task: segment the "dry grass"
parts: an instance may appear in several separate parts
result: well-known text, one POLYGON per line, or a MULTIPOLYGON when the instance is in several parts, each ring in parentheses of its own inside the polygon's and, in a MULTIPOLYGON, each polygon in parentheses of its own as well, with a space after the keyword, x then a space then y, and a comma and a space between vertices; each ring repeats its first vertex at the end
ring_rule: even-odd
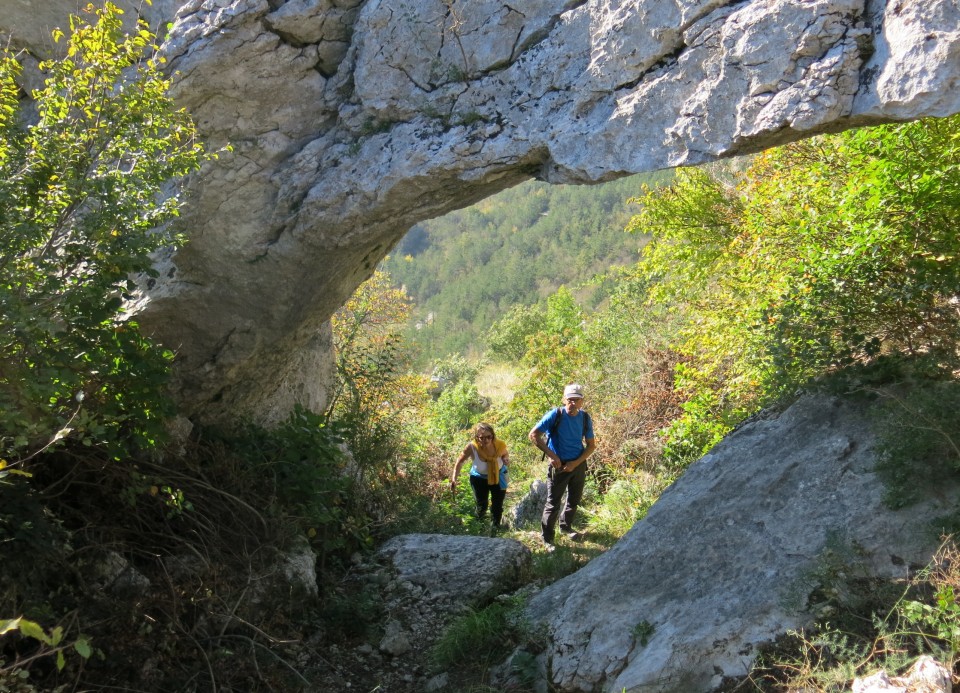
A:
POLYGON ((511 401, 519 380, 517 373, 510 364, 492 364, 484 367, 477 376, 476 383, 479 393, 490 400, 492 405, 501 405, 511 401))

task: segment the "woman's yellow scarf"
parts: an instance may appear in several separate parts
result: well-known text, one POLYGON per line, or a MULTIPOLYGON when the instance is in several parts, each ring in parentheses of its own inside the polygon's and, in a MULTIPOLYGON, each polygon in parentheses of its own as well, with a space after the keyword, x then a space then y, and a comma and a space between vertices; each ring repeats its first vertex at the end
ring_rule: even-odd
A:
POLYGON ((489 457, 483 453, 479 442, 474 438, 473 446, 480 459, 487 463, 487 477, 489 485, 499 485, 499 466, 497 463, 500 457, 506 454, 507 450, 505 442, 495 438, 493 442, 495 451, 492 457, 489 457))

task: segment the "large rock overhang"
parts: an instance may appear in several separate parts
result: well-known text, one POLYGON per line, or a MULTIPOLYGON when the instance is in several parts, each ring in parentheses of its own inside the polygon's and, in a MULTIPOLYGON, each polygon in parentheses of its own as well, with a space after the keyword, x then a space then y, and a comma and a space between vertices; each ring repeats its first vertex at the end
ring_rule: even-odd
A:
POLYGON ((212 148, 231 143, 233 152, 210 164, 192 181, 184 228, 191 242, 158 261, 164 272, 149 288, 138 310, 141 326, 177 352, 176 389, 184 412, 204 421, 249 417, 266 422, 278 420, 297 403, 322 409, 330 373, 329 318, 414 223, 469 204, 531 177, 558 183, 593 183, 644 171, 696 164, 758 150, 810 135, 868 124, 960 112, 960 11, 953 0, 745 0, 524 1, 468 0, 192 0, 183 4, 163 49, 176 72, 175 92, 212 148))

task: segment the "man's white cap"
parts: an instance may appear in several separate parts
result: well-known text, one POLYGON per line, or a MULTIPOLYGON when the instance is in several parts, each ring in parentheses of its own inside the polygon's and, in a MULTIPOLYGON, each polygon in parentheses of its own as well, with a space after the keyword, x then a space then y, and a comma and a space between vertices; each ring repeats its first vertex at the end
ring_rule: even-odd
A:
POLYGON ((573 383, 566 386, 564 390, 563 399, 573 398, 583 398, 584 396, 583 387, 579 384, 573 383))

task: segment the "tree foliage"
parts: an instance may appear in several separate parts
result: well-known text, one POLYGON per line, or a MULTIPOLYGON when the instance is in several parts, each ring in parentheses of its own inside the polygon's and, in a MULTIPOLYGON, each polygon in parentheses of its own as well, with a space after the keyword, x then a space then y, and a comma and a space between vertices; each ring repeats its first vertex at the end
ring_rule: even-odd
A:
POLYGON ((45 86, 32 94, 32 107, 20 99, 16 80, 22 68, 8 49, 0 57, 0 309, 5 324, 0 354, 0 455, 18 461, 69 435, 87 444, 104 443, 118 456, 126 444, 141 445, 151 442, 166 408, 163 391, 171 355, 144 338, 122 307, 136 293, 135 274, 152 275, 151 251, 180 240, 170 226, 183 202, 175 183, 199 167, 205 157, 188 113, 174 106, 151 35, 143 25, 132 35, 123 34, 119 8, 107 2, 102 9, 87 8, 92 24, 71 17, 64 58, 41 63, 45 86))
POLYGON ((654 236, 645 253, 644 270, 652 285, 650 301, 674 305, 688 316, 677 347, 690 359, 678 367, 678 384, 687 392, 686 414, 670 432, 678 455, 700 455, 750 410, 827 372, 887 355, 923 356, 948 369, 957 366, 958 317, 956 307, 960 252, 960 155, 957 117, 870 128, 815 138, 762 153, 730 186, 703 170, 682 171, 671 188, 646 192, 639 200, 643 207, 629 228, 654 236))
POLYGON ((405 454, 409 447, 417 442, 405 433, 417 425, 426 402, 426 379, 410 370, 409 350, 402 337, 402 329, 407 323, 411 308, 409 299, 403 290, 394 287, 388 273, 378 270, 356 290, 354 294, 332 319, 337 376, 324 419, 334 424, 344 437, 355 462, 356 489, 367 496, 367 504, 390 503, 388 488, 407 472, 405 454))
MULTIPOLYGON (((420 349, 422 364, 437 356, 452 353, 476 355, 488 347, 483 338, 492 334, 489 328, 517 306, 533 306, 566 284, 589 309, 598 306, 608 294, 601 285, 574 289, 614 265, 630 265, 636 260, 640 242, 623 231, 632 210, 625 200, 637 191, 638 179, 652 182, 669 179, 669 174, 652 174, 591 186, 553 186, 536 182, 527 182, 463 210, 419 224, 411 230, 384 265, 399 284, 405 287, 417 306, 415 313, 420 329, 408 330, 408 338, 420 349)), ((521 313, 513 313, 522 337, 532 333, 521 313)), ((512 358, 517 356, 498 338, 494 354, 512 358)))
POLYGON ((526 352, 528 339, 546 328, 543 311, 536 306, 516 305, 509 309, 489 330, 487 336, 488 351, 492 355, 505 361, 519 361, 526 352))
POLYGON ((406 364, 402 347, 401 332, 409 317, 411 306, 409 299, 404 291, 393 286, 389 274, 378 270, 358 288, 344 306, 332 318, 334 348, 336 356, 337 381, 328 404, 328 417, 343 419, 359 417, 374 426, 385 416, 389 416, 394 408, 403 405, 403 376, 406 364))
MULTIPOLYGON (((562 285, 554 294, 548 297, 545 308, 538 309, 539 323, 542 328, 526 337, 522 347, 515 345, 518 353, 522 354, 518 362, 520 378, 513 398, 503 415, 503 426, 506 437, 525 442, 527 432, 547 410, 560 404, 564 386, 570 382, 583 379, 587 362, 582 341, 584 324, 583 310, 566 287, 562 285)), ((508 327, 512 324, 512 318, 508 315, 503 322, 508 327)), ((492 329, 493 334, 499 331, 501 323, 497 322, 492 329)))

